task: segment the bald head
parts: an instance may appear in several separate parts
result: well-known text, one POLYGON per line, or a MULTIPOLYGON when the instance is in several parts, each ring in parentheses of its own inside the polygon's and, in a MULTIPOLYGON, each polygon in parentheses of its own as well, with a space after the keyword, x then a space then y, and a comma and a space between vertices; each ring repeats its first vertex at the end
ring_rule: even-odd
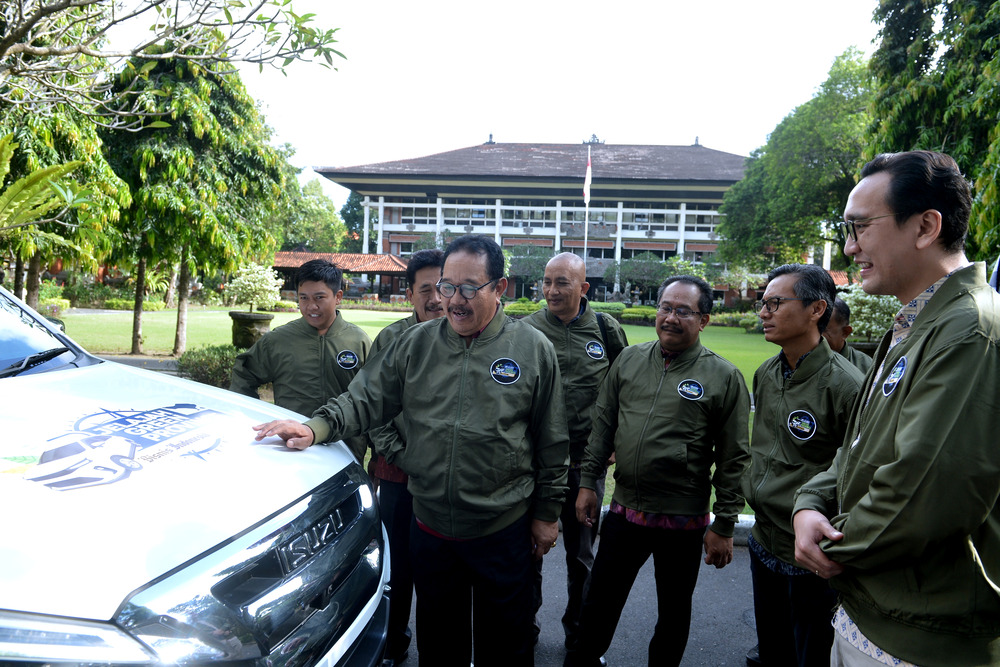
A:
POLYGON ((542 290, 549 311, 563 323, 573 320, 579 313, 582 299, 586 294, 590 286, 586 279, 586 267, 583 259, 572 253, 561 253, 552 258, 546 265, 543 281, 542 290))

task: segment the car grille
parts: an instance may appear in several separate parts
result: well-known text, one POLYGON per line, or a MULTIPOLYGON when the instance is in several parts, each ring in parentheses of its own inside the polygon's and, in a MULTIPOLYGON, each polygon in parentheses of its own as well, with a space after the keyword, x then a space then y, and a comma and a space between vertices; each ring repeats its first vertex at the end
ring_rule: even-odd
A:
POLYGON ((119 625, 151 646, 163 658, 170 661, 172 649, 193 644, 204 646, 204 656, 185 654, 184 662, 232 661, 273 665, 309 665, 327 652, 380 591, 384 549, 378 513, 365 474, 355 463, 307 495, 256 527, 133 595, 116 618, 119 625))

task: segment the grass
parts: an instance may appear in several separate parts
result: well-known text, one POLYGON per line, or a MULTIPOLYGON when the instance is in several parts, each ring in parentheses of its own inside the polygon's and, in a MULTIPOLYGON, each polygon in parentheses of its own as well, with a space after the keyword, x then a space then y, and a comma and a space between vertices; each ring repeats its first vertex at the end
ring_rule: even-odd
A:
MULTIPOLYGON (((131 349, 132 311, 99 312, 77 311, 62 315, 67 334, 84 347, 95 354, 127 354, 131 349)), ((208 309, 199 308, 188 310, 187 349, 194 349, 202 346, 232 343, 232 321, 228 315, 228 309, 208 309)), ((143 313, 143 353, 150 355, 170 355, 173 348, 176 324, 176 309, 143 313)), ((385 326, 409 314, 392 311, 341 310, 341 315, 345 320, 358 325, 372 338, 385 326)), ((299 312, 277 313, 271 323, 273 328, 299 317, 299 312)))
MULTIPOLYGON (((132 315, 131 311, 111 312, 97 312, 79 311, 63 315, 67 333, 85 348, 96 354, 127 354, 131 348, 132 315)), ((741 328, 708 326, 701 334, 702 344, 733 363, 741 370, 750 389, 754 371, 763 361, 777 353, 777 348, 764 340, 762 335, 745 333, 741 328)), ((228 309, 211 309, 195 308, 188 312, 187 342, 188 350, 205 345, 227 344, 231 342, 231 320, 228 315, 228 309)), ((176 310, 165 310, 143 314, 144 352, 150 355, 169 355, 173 348, 176 317, 176 310)), ((340 310, 340 317, 361 327, 373 339, 382 328, 409 314, 404 312, 353 310, 340 310)), ((651 326, 623 325, 630 344, 656 340, 656 329, 651 326)), ((276 314, 271 324, 273 328, 300 316, 297 312, 276 314)), ((608 476, 604 503, 609 503, 615 487, 612 468, 608 476)), ((744 513, 753 513, 747 507, 744 513)))

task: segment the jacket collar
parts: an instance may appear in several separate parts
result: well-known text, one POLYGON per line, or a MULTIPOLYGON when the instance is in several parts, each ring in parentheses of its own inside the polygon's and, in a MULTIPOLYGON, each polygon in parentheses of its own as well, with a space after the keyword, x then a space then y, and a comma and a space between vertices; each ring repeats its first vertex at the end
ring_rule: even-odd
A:
POLYGON ((586 326, 594 322, 596 317, 595 312, 590 306, 586 297, 582 297, 581 302, 582 305, 580 313, 577 317, 568 323, 564 323, 558 318, 547 308, 545 308, 545 316, 548 322, 553 325, 572 327, 581 327, 586 326))

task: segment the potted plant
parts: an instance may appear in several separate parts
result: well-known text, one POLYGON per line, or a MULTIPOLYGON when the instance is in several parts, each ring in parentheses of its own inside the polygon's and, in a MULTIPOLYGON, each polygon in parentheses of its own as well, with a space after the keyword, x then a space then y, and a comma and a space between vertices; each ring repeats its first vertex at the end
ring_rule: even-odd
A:
POLYGON ((247 349, 269 330, 273 314, 252 311, 255 304, 258 308, 271 305, 280 299, 280 288, 284 281, 273 269, 255 264, 250 264, 241 268, 233 279, 225 288, 226 295, 236 304, 248 304, 249 311, 229 311, 229 315, 233 321, 233 345, 238 348, 247 349))

